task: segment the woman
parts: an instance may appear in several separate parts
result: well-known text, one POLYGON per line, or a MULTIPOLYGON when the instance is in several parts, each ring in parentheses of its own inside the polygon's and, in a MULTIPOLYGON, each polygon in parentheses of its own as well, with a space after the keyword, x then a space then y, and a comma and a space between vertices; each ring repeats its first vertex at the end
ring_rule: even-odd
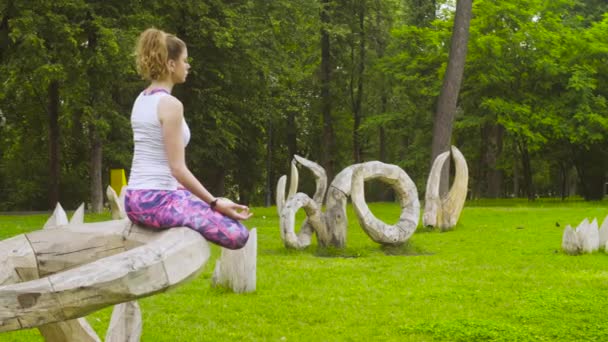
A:
POLYGON ((141 33, 136 48, 136 62, 138 73, 151 83, 136 99, 132 109, 131 120, 134 138, 134 153, 125 201, 125 209, 130 220, 135 223, 155 228, 165 228, 187 226, 199 232, 209 241, 230 249, 238 249, 244 246, 249 236, 248 230, 238 221, 252 217, 248 207, 237 204, 228 199, 213 196, 197 179, 190 171, 185 162, 185 149, 190 137, 190 132, 185 120, 182 103, 170 94, 173 86, 185 82, 189 69, 187 49, 185 43, 175 36, 156 29, 152 28, 141 33))

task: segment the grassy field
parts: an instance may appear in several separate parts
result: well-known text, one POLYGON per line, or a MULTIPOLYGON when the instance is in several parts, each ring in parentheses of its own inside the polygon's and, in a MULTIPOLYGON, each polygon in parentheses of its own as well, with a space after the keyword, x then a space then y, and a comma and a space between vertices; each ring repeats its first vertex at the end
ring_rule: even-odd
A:
MULTIPOLYGON (((568 256, 560 251, 563 228, 568 224, 575 226, 586 217, 604 219, 608 213, 608 202, 597 202, 540 200, 531 204, 521 199, 468 202, 456 229, 446 232, 419 228, 408 245, 397 249, 383 249, 368 238, 359 226, 353 211, 349 208, 349 227, 346 251, 319 251, 315 245, 303 251, 286 250, 281 243, 276 208, 256 208, 248 226, 258 228, 258 255, 257 290, 254 294, 239 295, 210 287, 210 279, 219 249, 213 246, 212 258, 198 278, 170 292, 140 300, 144 324, 142 341, 478 341, 608 341, 608 255, 603 252, 580 256, 568 256)), ((45 222, 47 216, 0 216, 0 239, 37 229, 45 222)), ((372 211, 387 223, 396 222, 400 213, 397 204, 378 203, 369 205, 372 211)), ((34 329, 0 334, 0 341, 43 341, 38 332, 34 329)), ((111 312, 109 308, 89 316, 88 320, 103 339, 111 312)), ((109 219, 109 215, 89 216, 86 221, 109 219)))

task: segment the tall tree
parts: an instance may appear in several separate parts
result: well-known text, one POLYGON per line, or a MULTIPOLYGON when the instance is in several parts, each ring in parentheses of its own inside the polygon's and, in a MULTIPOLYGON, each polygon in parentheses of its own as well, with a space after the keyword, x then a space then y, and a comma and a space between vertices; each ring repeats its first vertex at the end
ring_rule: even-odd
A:
MULTIPOLYGON (((469 29, 472 13, 472 0, 457 0, 449 57, 441 91, 437 103, 437 108, 433 124, 433 135, 431 159, 430 163, 432 164, 437 156, 442 153, 449 150, 451 141, 453 124, 456 112, 459 93, 464 70, 467 51, 469 33, 469 29)), ((446 162, 442 173, 440 185, 442 194, 447 191, 449 184, 449 162, 446 162)))
POLYGON ((333 179, 335 172, 335 168, 336 148, 332 115, 331 77, 332 73, 330 45, 330 35, 329 31, 331 22, 331 0, 321 0, 320 18, 321 24, 320 36, 321 50, 321 61, 320 70, 321 92, 320 94, 321 100, 322 131, 321 162, 327 173, 328 179, 333 179))

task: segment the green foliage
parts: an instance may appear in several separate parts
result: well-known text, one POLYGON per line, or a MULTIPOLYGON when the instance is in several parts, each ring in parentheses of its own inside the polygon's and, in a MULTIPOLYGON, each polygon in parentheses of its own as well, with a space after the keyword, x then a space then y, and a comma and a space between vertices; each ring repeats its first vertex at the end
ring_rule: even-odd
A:
MULTIPOLYGON (((47 209, 49 194, 49 83, 59 84, 60 201, 67 206, 90 201, 92 148, 101 144, 103 187, 108 183, 109 168, 130 168, 132 143, 129 119, 132 101, 146 84, 136 75, 132 55, 135 40, 140 32, 151 25, 179 35, 188 45, 192 68, 188 82, 175 88, 175 95, 185 103, 185 116, 194 134, 187 152, 188 165, 210 190, 257 204, 274 197, 273 190, 279 176, 288 172, 293 152, 320 163, 323 148, 320 94, 320 1, 257 0, 217 1, 120 1, 46 0, 38 1, 0 1, 0 173, 0 209, 47 209)), ((466 68, 452 140, 468 158, 472 186, 486 182, 486 168, 496 169, 502 177, 502 196, 516 192, 516 184, 524 183, 522 168, 525 152, 531 161, 530 177, 540 194, 561 193, 563 173, 552 171, 578 169, 579 191, 587 199, 604 196, 589 190, 604 188, 608 144, 608 63, 608 20, 605 1, 479 0, 474 3, 466 68), (488 157, 486 127, 498 127, 505 132, 493 156, 488 157), (601 161, 587 166, 586 160, 601 161)), ((331 38, 331 104, 336 146, 336 172, 353 163, 353 136, 358 136, 363 160, 380 160, 401 166, 413 178, 422 197, 428 174, 433 115, 446 65, 452 27, 453 8, 450 2, 427 0, 333 0, 328 2, 330 21, 326 26, 331 38), (355 132, 353 115, 358 82, 362 81, 361 124, 355 132), (357 53, 360 46, 365 46, 364 55, 357 53)), ((302 179, 303 189, 313 189, 312 180, 302 179)))

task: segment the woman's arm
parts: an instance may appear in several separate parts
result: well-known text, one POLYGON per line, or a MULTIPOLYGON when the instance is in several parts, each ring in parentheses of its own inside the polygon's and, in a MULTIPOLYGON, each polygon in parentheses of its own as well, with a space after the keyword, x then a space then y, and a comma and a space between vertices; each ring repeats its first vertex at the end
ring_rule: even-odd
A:
MULTIPOLYGON (((183 118, 183 104, 173 96, 165 96, 160 99, 158 107, 158 116, 161 123, 164 144, 169 164, 172 174, 178 182, 196 196, 207 203, 211 203, 216 199, 198 180, 191 172, 188 168, 185 161, 185 148, 183 140, 183 132, 182 128, 183 118)), ((246 219, 251 216, 248 207, 234 203, 232 201, 224 199, 218 199, 215 206, 215 209, 232 218, 240 220, 246 219)))

